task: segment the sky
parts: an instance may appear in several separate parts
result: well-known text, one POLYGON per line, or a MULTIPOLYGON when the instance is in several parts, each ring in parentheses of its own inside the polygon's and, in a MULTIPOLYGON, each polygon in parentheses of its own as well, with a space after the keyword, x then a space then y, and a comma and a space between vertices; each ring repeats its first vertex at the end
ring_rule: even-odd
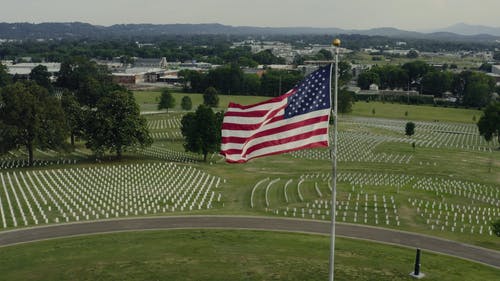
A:
POLYGON ((184 0, 180 1, 174 0, 60 0, 0 0, 0 22, 71 22, 78 21, 101 25, 108 25, 128 23, 149 23, 160 24, 183 23, 218 23, 237 26, 286 27, 294 26, 321 27, 335 27, 347 29, 365 29, 379 27, 394 27, 409 30, 423 31, 447 27, 462 22, 473 24, 500 27, 500 0, 184 0))

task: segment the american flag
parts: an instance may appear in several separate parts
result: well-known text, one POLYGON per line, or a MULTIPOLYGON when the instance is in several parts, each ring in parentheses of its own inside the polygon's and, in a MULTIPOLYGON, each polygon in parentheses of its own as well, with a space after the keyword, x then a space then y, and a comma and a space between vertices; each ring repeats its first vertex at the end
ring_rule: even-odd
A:
POLYGON ((253 158, 282 153, 302 149, 328 146, 329 138, 328 131, 331 103, 331 64, 318 69, 309 75, 295 87, 283 95, 257 104, 247 106, 230 103, 224 117, 222 128, 221 154, 225 156, 227 163, 243 163, 253 158))

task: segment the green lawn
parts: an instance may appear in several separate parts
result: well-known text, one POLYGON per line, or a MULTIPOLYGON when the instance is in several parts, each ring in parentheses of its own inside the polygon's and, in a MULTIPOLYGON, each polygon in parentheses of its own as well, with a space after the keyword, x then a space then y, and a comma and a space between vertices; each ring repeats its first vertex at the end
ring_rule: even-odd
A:
MULTIPOLYGON (((424 105, 409 105, 394 103, 370 102, 359 102, 353 104, 353 112, 348 115, 381 118, 401 119, 425 121, 453 122, 466 123, 476 123, 482 115, 482 111, 471 109, 467 109, 447 108, 424 105), (372 113, 375 108, 375 114, 372 113)), ((134 95, 138 104, 140 105, 142 111, 152 111, 156 110, 160 92, 150 91, 135 91, 134 95)), ((271 97, 255 96, 240 96, 236 95, 232 96, 223 95, 219 95, 220 100, 219 105, 220 108, 226 108, 230 101, 246 105, 255 103, 269 99, 271 97)), ((183 96, 189 96, 192 100, 194 109, 203 102, 202 94, 190 93, 173 93, 176 103, 175 110, 181 110, 180 106, 180 102, 183 96)))
POLYGON ((353 111, 350 115, 370 117, 400 119, 412 120, 429 121, 449 122, 472 123, 476 123, 482 115, 482 111, 470 109, 447 108, 422 105, 407 105, 394 103, 368 102, 355 102, 353 106, 353 111), (375 110, 375 114, 373 114, 373 110, 375 110), (407 116, 404 114, 407 112, 407 116))
MULTIPOLYGON (((86 236, 38 242, 2 248, 0 252, 0 266, 3 280, 201 280, 326 280, 328 275, 329 237, 286 233, 250 231, 194 230, 176 230, 174 231, 150 231, 86 236)), ((413 270, 414 250, 410 249, 362 241, 339 238, 336 241, 336 280, 414 280, 407 275, 413 270)), ((422 256, 422 270, 426 275, 426 280, 496 280, 500 273, 498 269, 451 257, 424 252, 422 256)))
MULTIPOLYGON (((141 107, 141 111, 154 111, 159 101, 159 98, 161 93, 156 91, 135 91, 134 94, 136 101, 139 105, 141 107)), ((219 95, 219 108, 226 108, 229 102, 234 102, 242 104, 251 104, 259 102, 271 98, 269 97, 256 96, 226 95, 219 95)), ((202 94, 196 93, 175 93, 175 92, 171 94, 174 96, 176 103, 175 110, 181 110, 180 104, 182 97, 187 96, 191 98, 193 105, 193 109, 196 109, 197 106, 203 103, 203 99, 202 94)))

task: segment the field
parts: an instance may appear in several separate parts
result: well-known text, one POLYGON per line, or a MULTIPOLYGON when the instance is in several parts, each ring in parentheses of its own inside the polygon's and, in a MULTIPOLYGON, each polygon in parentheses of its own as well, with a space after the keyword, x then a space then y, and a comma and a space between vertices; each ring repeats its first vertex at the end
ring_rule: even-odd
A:
MULTIPOLYGON (((142 111, 156 111, 160 96, 160 92, 150 91, 137 91, 133 93, 142 111)), ((219 108, 225 108, 231 102, 235 102, 243 104, 250 104, 254 103, 268 99, 267 97, 243 96, 234 95, 234 96, 219 95, 219 108)), ((196 93, 181 93, 171 92, 176 102, 176 106, 173 110, 181 111, 180 102, 183 96, 187 96, 191 98, 194 110, 198 105, 203 104, 203 98, 202 94, 196 93)))
MULTIPOLYGON (((200 280, 327 280, 329 238, 322 236, 282 233, 246 231, 194 230, 178 230, 176 231, 154 231, 99 235, 40 242, 2 248, 0 259, 3 280, 200 280)), ((413 270, 414 250, 409 249, 341 238, 337 240, 336 259, 336 280, 413 280, 407 275, 413 270)), ((422 270, 426 275, 426 280, 495 280, 498 276, 498 271, 489 267, 450 257, 424 252, 422 256, 422 270)))
MULTIPOLYGON (((43 160, 34 168, 24 168, 25 153, 20 149, 0 158, 0 231, 21 227, 80 221, 137 216, 210 214, 239 215, 261 215, 319 220, 330 220, 331 164, 330 152, 327 148, 300 151, 258 159, 242 165, 227 164, 217 153, 210 155, 207 163, 201 162, 201 156, 183 151, 180 122, 184 113, 178 106, 182 96, 190 95, 194 108, 203 101, 201 94, 173 93, 178 107, 168 113, 147 114, 148 127, 155 143, 149 148, 128 150, 121 162, 105 159, 96 164, 81 143, 73 154, 63 154, 52 151, 37 151, 36 156, 43 160)), ((474 119, 478 120, 482 113, 477 110, 369 102, 357 102, 352 113, 339 117, 339 164, 336 218, 339 222, 369 225, 436 236, 500 251, 500 240, 491 233, 490 222, 500 218, 500 152, 498 142, 487 143, 478 133, 474 119), (404 126, 408 120, 416 123, 415 135, 409 138, 404 135, 404 126)), ((124 268, 131 280, 140 271, 143 276, 137 279, 154 279, 157 271, 173 280, 185 273, 195 280, 210 273, 214 280, 226 280, 218 274, 223 263, 232 263, 233 277, 245 275, 250 280, 274 279, 307 280, 305 272, 310 280, 324 279, 327 257, 327 241, 322 237, 271 233, 206 231, 211 239, 229 241, 234 246, 254 248, 256 252, 244 256, 233 248, 219 248, 201 244, 197 255, 173 256, 157 256, 149 262, 140 262, 142 250, 130 246, 130 251, 137 251, 137 260, 110 263, 106 261, 118 246, 126 257, 128 248, 111 243, 99 266, 85 271, 83 265, 96 258, 96 252, 90 249, 71 262, 71 268, 52 279, 70 279, 80 273, 92 280, 92 274, 102 273, 108 279, 116 279, 115 268, 124 268), (297 258, 306 251, 305 240, 315 244, 305 258, 297 258), (264 253, 265 245, 279 245, 271 256, 264 253), (162 268, 174 265, 178 270, 165 273, 162 268), (296 266, 303 260, 310 262, 309 266, 296 266), (228 257, 212 256, 224 252, 228 257), (289 257, 282 263, 271 263, 289 257), (295 249, 287 244, 303 246, 295 249)), ((340 240, 338 258, 350 265, 337 268, 347 279, 370 280, 370 276, 379 276, 375 279, 407 280, 413 254, 409 250, 349 240, 340 240), (384 270, 378 261, 393 258, 395 264, 384 263, 384 270)), ((200 232, 175 232, 163 233, 105 235, 64 240, 63 252, 48 242, 6 248, 1 250, 48 251, 57 268, 57 257, 70 249, 122 239, 141 240, 171 239, 180 245, 187 242, 178 237, 191 235, 197 243, 203 243, 200 232)), ((490 280, 488 271, 479 265, 428 254, 433 260, 425 270, 430 280, 475 280, 477 272, 484 273, 483 280, 490 280), (463 278, 452 274, 454 268, 445 270, 447 262, 465 268, 463 278)), ((155 111, 159 92, 134 92, 142 111, 155 111)), ((250 104, 267 99, 266 97, 220 96, 220 110, 231 101, 243 104, 250 104)), ((4 259, 0 254, 1 265, 11 262, 12 274, 23 268, 15 268, 16 262, 4 259)), ((43 265, 25 256, 25 262, 42 270, 43 265)), ((168 248, 174 254, 178 249, 168 248)))
MULTIPOLYGON (((484 62, 484 58, 467 57, 447 56, 441 55, 433 56, 429 56, 425 55, 419 57, 418 60, 424 61, 429 64, 448 64, 448 66, 455 64, 459 70, 464 69, 477 68, 484 62)), ((409 59, 404 56, 391 58, 390 56, 381 56, 377 55, 373 56, 369 54, 357 52, 347 55, 346 59, 355 63, 363 64, 367 65, 374 64, 382 65, 391 64, 396 65, 400 64, 401 65, 408 62, 414 61, 416 59, 409 59), (382 58, 377 61, 371 58, 376 57, 382 58)))

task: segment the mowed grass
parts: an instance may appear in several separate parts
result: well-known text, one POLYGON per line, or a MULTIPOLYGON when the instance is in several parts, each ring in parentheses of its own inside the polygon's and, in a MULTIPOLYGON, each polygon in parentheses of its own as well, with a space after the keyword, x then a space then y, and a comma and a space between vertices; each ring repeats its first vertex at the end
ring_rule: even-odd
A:
POLYGON ((482 111, 471 109, 448 108, 423 105, 409 105, 393 103, 371 102, 360 102, 362 101, 354 103, 352 113, 349 115, 381 118, 402 119, 411 120, 432 121, 447 122, 470 123, 476 123, 482 115, 482 111), (373 114, 373 110, 375 110, 375 114, 373 114), (404 114, 407 112, 407 116, 404 114))
MULTIPOLYGON (((152 111, 156 110, 160 98, 161 92, 157 91, 135 91, 134 94, 136 101, 139 105, 141 107, 141 111, 152 111)), ((233 102, 238 103, 245 105, 256 103, 270 98, 271 97, 254 96, 232 95, 231 96, 225 95, 219 95, 219 109, 227 108, 229 102, 233 102)), ((203 95, 199 93, 180 93, 172 92, 173 97, 175 98, 176 104, 174 110, 181 110, 181 106, 180 104, 183 97, 187 96, 191 98, 193 106, 193 110, 203 103, 203 95)))
MULTIPOLYGON (((452 122, 465 123, 476 123, 482 115, 482 111, 473 109, 449 108, 429 106, 430 105, 409 105, 394 103, 370 102, 359 101, 353 104, 353 111, 349 115, 369 117, 399 119, 427 121, 452 122), (372 113, 375 109, 375 114, 372 113)), ((161 93, 158 91, 135 91, 134 96, 142 111, 152 111, 156 110, 161 93)), ((225 95, 219 95, 219 109, 227 108, 228 102, 233 102, 245 105, 252 104, 269 99, 270 97, 259 96, 225 95)), ((172 93, 176 101, 176 105, 174 110, 181 110, 180 103, 183 96, 189 96, 192 101, 194 109, 203 102, 202 94, 196 93, 172 93)))
MULTIPOLYGON (((1 279, 6 281, 13 280, 302 280, 326 280, 328 275, 329 238, 325 236, 255 231, 190 230, 176 230, 172 231, 151 231, 96 235, 39 242, 1 248, 0 257, 1 279)), ((336 280, 414 280, 407 275, 413 270, 414 250, 410 249, 362 241, 339 238, 336 241, 336 280)), ((424 252, 422 256, 422 270, 426 275, 426 280, 498 280, 499 270, 483 265, 451 257, 424 252)))

